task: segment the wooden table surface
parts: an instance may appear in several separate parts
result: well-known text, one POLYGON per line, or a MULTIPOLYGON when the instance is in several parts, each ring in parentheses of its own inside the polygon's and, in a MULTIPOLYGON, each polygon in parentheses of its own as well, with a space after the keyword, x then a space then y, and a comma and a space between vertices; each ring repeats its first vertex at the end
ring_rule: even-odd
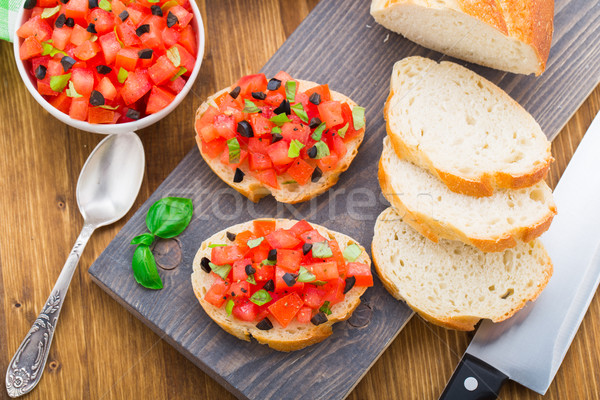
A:
MULTIPOLYGON (((87 269, 138 207, 142 204, 195 144, 192 124, 194 112, 206 96, 236 80, 240 76, 259 70, 316 4, 318 0, 197 0, 206 26, 207 46, 199 77, 185 101, 164 120, 140 132, 146 152, 146 172, 139 196, 131 211, 120 222, 95 232, 84 252, 62 311, 43 379, 28 399, 232 399, 232 395, 197 368, 107 295, 90 280, 87 269)), ((0 375, 3 379, 9 361, 32 324, 46 299, 82 226, 75 196, 76 182, 83 163, 102 136, 79 131, 60 123, 38 105, 20 80, 13 57, 12 44, 0 42, 0 53, 0 281, 0 375)), ((444 330, 414 317, 350 395, 348 399, 437 399, 468 344, 472 334, 444 330)), ((599 399, 600 393, 600 298, 596 296, 545 399, 599 399)), ((597 88, 577 112, 553 143, 554 162, 548 177, 549 184, 554 187, 595 114, 600 108, 600 88, 597 88)), ((511 382, 502 390, 501 399, 537 399, 541 396, 511 382)), ((2 388, 0 398, 8 397, 2 388)))

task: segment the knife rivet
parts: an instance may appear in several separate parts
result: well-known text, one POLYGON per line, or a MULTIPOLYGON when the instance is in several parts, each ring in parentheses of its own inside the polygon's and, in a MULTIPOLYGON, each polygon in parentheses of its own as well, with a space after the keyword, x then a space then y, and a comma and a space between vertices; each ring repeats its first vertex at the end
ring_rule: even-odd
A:
POLYGON ((472 392, 472 391, 476 390, 478 386, 478 382, 476 378, 472 377, 469 377, 464 380, 464 385, 465 389, 472 392))

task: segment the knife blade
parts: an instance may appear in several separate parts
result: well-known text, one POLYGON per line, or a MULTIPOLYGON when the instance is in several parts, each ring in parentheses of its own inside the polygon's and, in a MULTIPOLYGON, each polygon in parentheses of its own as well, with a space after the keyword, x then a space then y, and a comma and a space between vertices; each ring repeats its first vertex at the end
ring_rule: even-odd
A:
POLYGON ((542 235, 541 239, 554 264, 554 273, 547 286, 535 302, 530 303, 510 319, 496 324, 488 320, 482 323, 441 396, 440 400, 496 399, 503 383, 508 379, 515 381, 543 395, 547 390, 556 374, 587 310, 600 281, 600 186, 600 112, 594 119, 567 167, 554 192, 558 213, 548 231, 542 235))

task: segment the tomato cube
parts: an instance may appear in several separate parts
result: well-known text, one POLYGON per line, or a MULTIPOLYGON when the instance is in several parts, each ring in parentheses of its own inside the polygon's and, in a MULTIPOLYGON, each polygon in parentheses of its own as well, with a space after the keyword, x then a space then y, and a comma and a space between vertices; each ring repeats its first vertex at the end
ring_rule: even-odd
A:
POLYGON ((317 280, 327 281, 338 278, 339 274, 336 261, 327 261, 329 262, 316 263, 309 266, 309 268, 314 275, 316 276, 317 280))
POLYGON ((52 45, 56 48, 60 50, 64 50, 67 44, 69 43, 73 27, 71 28, 65 25, 61 28, 55 28, 52 34, 52 45))
POLYGON ((311 134, 309 126, 299 123, 295 123, 291 122, 283 125, 281 129, 282 129, 281 135, 286 139, 290 141, 293 140, 299 140, 301 143, 306 144, 311 134))
POLYGON ((85 96, 72 99, 69 111, 69 116, 74 119, 84 121, 87 119, 88 109, 88 100, 85 96))
POLYGON ((173 28, 165 27, 162 31, 161 35, 164 45, 169 48, 171 47, 178 42, 179 42, 180 37, 180 33, 178 31, 173 28))
POLYGON ((370 268, 367 264, 355 262, 347 263, 347 276, 354 276, 356 280, 355 286, 368 287, 373 286, 373 278, 372 273, 370 268))
POLYGON ((253 137, 248 140, 248 149, 250 153, 254 153, 266 155, 268 154, 267 150, 269 145, 270 145, 270 140, 267 140, 263 138, 262 138, 253 137))
POLYGON ((85 21, 85 17, 88 12, 89 7, 88 6, 88 0, 71 0, 66 4, 65 13, 66 18, 72 18, 81 22, 85 21))
POLYGON ((135 31, 135 27, 127 20, 126 22, 118 25, 116 31, 118 36, 125 46, 129 47, 134 46, 138 46, 142 44, 141 40, 137 35, 135 31))
POLYGON ((258 306, 249 300, 245 299, 238 303, 233 307, 232 314, 237 318, 241 320, 251 322, 255 321, 258 311, 258 306))
POLYGON ((259 113, 255 113, 250 115, 250 124, 252 125, 253 131, 256 136, 260 136, 265 134, 269 134, 274 125, 273 123, 259 113))
POLYGON ((342 115, 342 109, 340 101, 322 101, 318 106, 318 110, 321 116, 321 120, 325 123, 327 128, 330 129, 334 127, 343 123, 344 119, 342 115))
POLYGON ((138 50, 134 48, 129 47, 125 47, 120 49, 117 54, 114 67, 115 71, 119 71, 121 67, 128 71, 132 71, 135 70, 138 59, 138 50))
POLYGON ((272 163, 269 157, 265 155, 258 153, 249 153, 249 167, 251 171, 255 171, 264 170, 270 169, 272 167, 272 163))
POLYGON ((202 138, 202 140, 208 143, 212 142, 216 139, 220 138, 220 136, 217 130, 214 126, 215 125, 209 125, 202 127, 199 132, 199 133, 202 138))
POLYGON ((322 286, 323 290, 325 290, 326 294, 323 299, 323 301, 329 301, 331 306, 343 301, 346 298, 343 292, 345 287, 345 280, 341 278, 336 278, 338 279, 333 280, 322 286))
POLYGON ((233 117, 225 115, 219 114, 213 119, 213 124, 219 135, 220 136, 226 139, 230 139, 236 136, 236 125, 233 117))
POLYGON ((295 247, 301 244, 302 242, 292 234, 282 229, 278 229, 271 233, 266 236, 266 239, 271 246, 276 249, 290 249, 295 247))
POLYGON ((211 252, 211 260, 213 264, 219 265, 232 264, 244 258, 244 255, 237 246, 233 245, 226 246, 218 246, 213 248, 211 252))
POLYGON ((296 319, 301 323, 309 323, 312 317, 312 312, 311 308, 307 307, 302 307, 299 311, 296 316, 296 319))
POLYGON ((96 88, 96 90, 100 92, 106 100, 113 101, 117 95, 117 91, 111 80, 107 76, 103 76, 99 82, 96 88))
POLYGON ((73 68, 71 71, 71 81, 76 91, 80 94, 85 97, 89 97, 91 93, 94 89, 94 77, 93 73, 91 69, 77 68, 73 68))
POLYGON ((192 56, 196 57, 197 53, 197 42, 196 35, 191 25, 186 26, 180 33, 179 42, 192 56))
POLYGON ((313 229, 313 230, 305 232, 299 236, 306 243, 311 243, 322 242, 326 240, 326 238, 321 235, 318 231, 313 229))
POLYGON ((322 102, 326 102, 331 100, 331 97, 330 90, 327 83, 323 85, 321 85, 313 87, 305 91, 305 94, 309 97, 314 93, 315 93, 319 94, 322 102))
POLYGON ((135 3, 131 2, 127 9, 129 16, 129 20, 136 26, 138 26, 146 16, 146 12, 147 8, 135 3))
POLYGON ((186 82, 183 78, 179 77, 173 81, 170 81, 167 85, 168 88, 173 92, 178 94, 182 91, 186 83, 186 82))
POLYGON ((66 114, 70 113, 69 112, 70 107, 71 103, 71 98, 67 96, 65 92, 62 92, 55 97, 50 100, 49 101, 50 104, 57 109, 62 112, 66 114))
POLYGON ((329 240, 329 246, 332 251, 333 255, 333 259, 337 264, 339 274, 343 277, 346 275, 346 262, 344 258, 341 250, 337 241, 335 240, 329 240))
POLYGON ((252 264, 252 259, 245 258, 237 261, 233 264, 232 273, 232 282, 245 281, 248 277, 246 270, 246 266, 252 264))
POLYGON ((325 172, 333 170, 336 168, 339 159, 338 157, 335 153, 331 153, 330 155, 322 158, 317 161, 317 163, 322 172, 325 172))
POLYGON ((193 18, 193 14, 189 12, 184 8, 181 6, 177 5, 169 9, 169 13, 170 12, 177 17, 178 23, 178 24, 181 28, 185 28, 193 18))
POLYGON ((284 71, 280 71, 273 77, 276 79, 280 80, 283 84, 289 80, 293 80, 293 79, 288 73, 284 71))
POLYGON ((240 95, 243 97, 251 96, 251 92, 265 92, 267 88, 267 80, 264 74, 256 74, 254 75, 248 75, 241 78, 234 86, 239 86, 241 90, 240 91, 240 95))
POLYGON ((219 111, 218 109, 214 107, 209 105, 205 112, 204 112, 200 118, 196 120, 195 125, 196 131, 199 132, 204 126, 213 125, 214 120, 217 115, 219 115, 219 111))
POLYGON ((298 271, 300 267, 300 262, 303 256, 301 252, 296 250, 282 249, 277 249, 277 267, 280 267, 288 272, 294 273, 298 271))
POLYGON ((274 165, 286 165, 291 163, 295 159, 288 157, 289 143, 283 140, 278 141, 272 144, 267 147, 267 152, 271 160, 274 165))
POLYGON ((340 136, 336 135, 331 139, 332 143, 332 147, 331 145, 330 148, 335 153, 338 158, 338 159, 342 159, 348 151, 343 139, 340 136))
POLYGON ((291 293, 278 300, 267 308, 269 311, 280 325, 284 328, 290 323, 298 312, 303 306, 303 301, 297 293, 291 293))
POLYGON ((231 295, 233 297, 237 299, 238 298, 245 298, 249 297, 250 285, 248 282, 244 281, 239 281, 241 282, 235 282, 231 284, 229 289, 228 291, 231 295))
POLYGON ((29 20, 24 23, 16 32, 17 36, 25 39, 29 37, 34 37, 40 42, 47 40, 52 36, 53 30, 51 26, 43 19, 39 16, 32 16, 29 20))
POLYGON ((113 30, 115 25, 114 15, 100 8, 94 8, 90 13, 87 18, 88 23, 94 23, 97 34, 101 35, 113 30))
POLYGON ((228 297, 227 292, 229 287, 229 283, 220 278, 217 278, 212 285, 205 295, 204 300, 216 307, 220 308, 224 304, 228 297))
POLYGON ((21 45, 19 49, 19 53, 21 60, 24 60, 41 55, 43 51, 43 48, 39 41, 33 36, 30 36, 25 39, 21 45))
POLYGON ((79 25, 75 25, 72 30, 70 38, 70 42, 74 44, 76 46, 78 46, 89 40, 91 37, 92 33, 88 32, 86 29, 79 25))
POLYGON ((256 263, 252 265, 256 271, 254 275, 256 281, 267 281, 274 278, 275 271, 275 267, 270 265, 264 265, 261 263, 256 263))
POLYGON ((300 220, 289 229, 287 231, 293 234, 297 237, 300 237, 300 235, 306 232, 313 230, 313 227, 305 220, 300 220))
POLYGON ((320 308, 324 301, 323 299, 326 294, 326 292, 311 285, 307 285, 304 291, 303 296, 304 304, 312 309, 316 309, 320 308))
POLYGON ((52 89, 50 85, 50 75, 47 74, 44 80, 37 80, 37 89, 40 94, 50 96, 57 96, 59 93, 52 90, 52 89))
POLYGON ((277 174, 275 170, 271 168, 266 170, 256 171, 254 175, 262 184, 276 189, 281 189, 277 179, 277 174))
POLYGON ((96 124, 109 123, 113 123, 115 112, 111 110, 100 108, 102 107, 88 107, 88 122, 96 124))
POLYGON ((152 86, 149 78, 147 73, 143 71, 136 70, 135 72, 130 72, 126 81, 121 91, 121 95, 123 99, 127 105, 134 103, 151 90, 152 86))
POLYGON ((184 47, 179 44, 175 44, 174 47, 178 49, 179 55, 180 55, 181 63, 178 67, 184 67, 187 71, 182 75, 187 76, 190 75, 194 67, 196 61, 195 57, 188 52, 184 47))
POLYGON ((311 181, 312 174, 315 168, 302 159, 298 157, 287 170, 287 172, 299 185, 304 185, 311 181))
POLYGON ((210 158, 214 158, 220 155, 224 150, 227 146, 226 139, 217 139, 210 142, 206 142, 203 140, 201 140, 201 144, 202 152, 210 158))
POLYGON ((274 232, 276 227, 276 221, 272 220, 254 220, 253 223, 253 228, 254 232, 258 237, 262 237, 266 236, 272 232, 274 232))
POLYGON ((100 49, 100 47, 96 42, 86 41, 78 46, 74 51, 74 55, 81 60, 86 61, 96 56, 96 55, 100 49))
POLYGON ((117 39, 115 32, 110 32, 106 34, 101 36, 100 36, 98 40, 102 49, 104 56, 106 64, 109 65, 113 63, 116 58, 117 53, 121 50, 121 46, 117 39))
POLYGON ((284 269, 279 267, 275 267, 275 289, 277 292, 290 291, 295 291, 302 292, 304 288, 304 282, 296 282, 290 287, 282 277, 286 274, 292 274, 284 269))
POLYGON ((150 95, 148 99, 146 111, 147 114, 152 114, 162 110, 170 104, 174 100, 175 96, 169 92, 159 88, 157 86, 153 86, 150 95))
POLYGON ((157 60, 155 64, 148 68, 148 73, 155 85, 160 85, 169 79, 170 79, 178 72, 179 68, 174 66, 172 62, 168 58, 166 55, 161 55, 157 60))

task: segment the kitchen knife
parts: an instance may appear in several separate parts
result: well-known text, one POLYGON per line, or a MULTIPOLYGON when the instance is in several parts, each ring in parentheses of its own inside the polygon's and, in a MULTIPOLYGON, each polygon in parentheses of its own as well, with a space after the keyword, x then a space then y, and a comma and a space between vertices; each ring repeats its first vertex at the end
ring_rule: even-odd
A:
POLYGON ((515 381, 543 395, 552 381, 567 351, 598 286, 600 276, 600 112, 590 126, 558 184, 554 192, 558 213, 549 229, 541 238, 554 264, 554 273, 547 286, 535 302, 530 303, 513 317, 500 323, 493 323, 487 320, 482 323, 441 396, 439 400, 479 400, 496 398, 503 383, 508 379, 515 381))

